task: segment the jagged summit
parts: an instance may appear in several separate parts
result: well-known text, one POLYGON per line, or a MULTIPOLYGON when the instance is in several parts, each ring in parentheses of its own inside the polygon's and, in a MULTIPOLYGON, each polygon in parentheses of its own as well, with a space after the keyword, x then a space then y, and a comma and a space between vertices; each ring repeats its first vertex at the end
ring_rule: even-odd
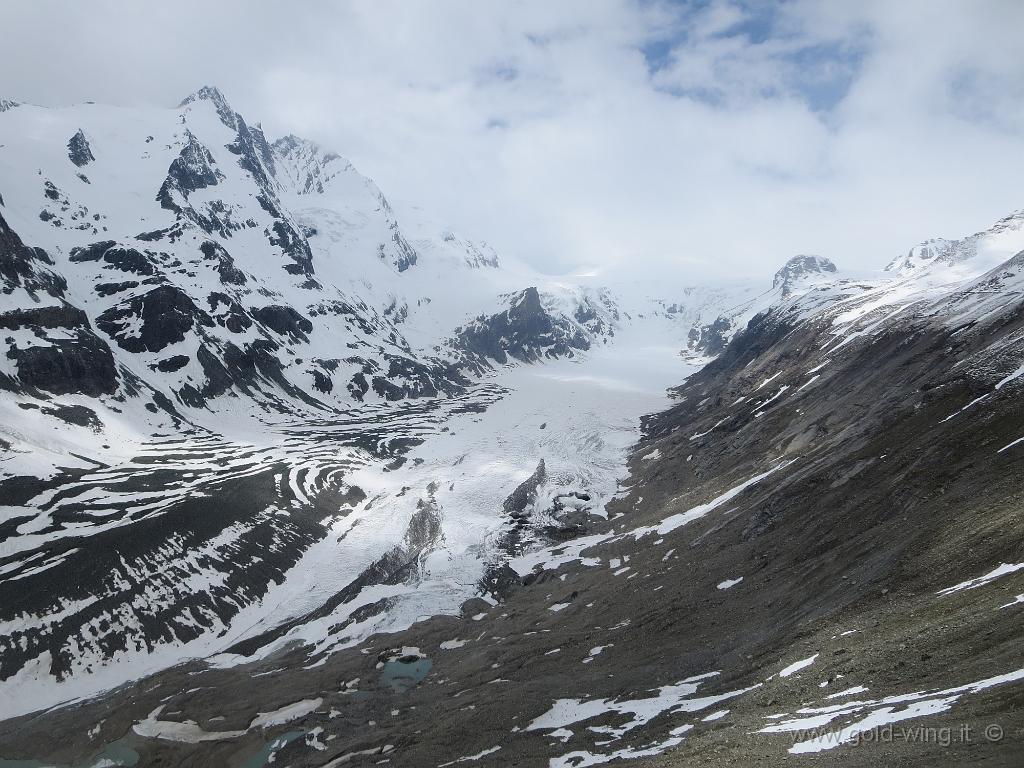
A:
POLYGON ((781 287, 783 296, 788 296, 791 292, 794 285, 812 275, 820 275, 824 273, 833 273, 837 271, 837 267, 830 259, 816 255, 797 255, 788 260, 784 266, 775 273, 773 284, 773 288, 781 287))
POLYGON ((21 103, 16 101, 5 99, 0 99, 0 113, 7 111, 16 107, 21 106, 21 103))
POLYGON ((237 128, 238 119, 237 114, 231 107, 223 93, 217 87, 208 85, 202 87, 181 101, 177 107, 182 108, 197 102, 207 100, 213 103, 220 118, 225 125, 233 129, 237 128))

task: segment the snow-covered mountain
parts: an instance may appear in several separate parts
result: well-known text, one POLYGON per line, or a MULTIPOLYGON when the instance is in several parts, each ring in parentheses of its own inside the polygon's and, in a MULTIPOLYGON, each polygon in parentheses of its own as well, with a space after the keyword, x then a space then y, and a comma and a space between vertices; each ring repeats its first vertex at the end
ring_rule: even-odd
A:
MULTIPOLYGON (((875 504, 879 518, 913 508, 920 494, 902 491, 922 453, 944 446, 929 471, 953 453, 962 414, 998 412, 1000 440, 1015 429, 1013 399, 1024 379, 1020 308, 1024 292, 1024 212, 962 240, 929 240, 873 274, 844 272, 824 256, 795 255, 769 280, 728 284, 611 282, 589 276, 545 276, 457 232, 416 206, 394 205, 344 158, 293 135, 271 141, 212 88, 202 88, 173 109, 129 109, 90 104, 55 109, 0 101, 0 722, 143 680, 106 719, 93 716, 112 699, 102 696, 86 708, 77 753, 121 766, 124 746, 153 758, 186 742, 199 762, 250 752, 270 758, 291 742, 296 765, 378 758, 399 746, 411 766, 461 758, 429 741, 363 744, 361 735, 320 742, 324 725, 341 716, 353 734, 394 714, 390 673, 431 669, 417 642, 461 660, 422 692, 421 706, 465 736, 467 760, 494 752, 461 718, 493 706, 512 754, 568 765, 657 755, 682 741, 683 726, 651 724, 662 703, 679 713, 752 692, 773 678, 760 667, 791 635, 775 637, 757 602, 726 616, 732 630, 707 638, 718 619, 704 586, 704 537, 733 537, 705 558, 718 590, 733 596, 775 566, 819 577, 804 561, 837 558, 853 571, 898 562, 893 537, 843 504, 848 487, 899 489, 875 504), (478 697, 461 709, 436 692, 478 690, 536 664, 545 666, 583 642, 585 672, 532 675, 527 695, 478 697), (305 736, 255 749, 264 732, 308 715, 305 736), (637 715, 630 727, 567 728, 574 720, 612 711, 637 715), (706 699, 687 697, 712 680, 708 667, 744 682, 706 699), (615 656, 644 691, 595 668, 615 656), (223 684, 236 709, 226 732, 215 693, 223 684), (356 676, 366 661, 382 679, 365 697, 356 676), (689 540, 686 527, 721 506, 723 515, 689 540), (902 456, 900 468, 859 485, 888 456, 902 456), (697 669, 663 668, 682 648, 697 669), (636 599, 652 578, 667 598, 636 599), (854 554, 827 549, 847 539, 856 543, 854 554), (215 683, 193 689, 192 675, 215 683)), ((838 609, 809 595, 794 611, 773 570, 762 586, 794 627, 838 609)), ((10 720, 30 738, 49 720, 10 720)), ((863 575, 834 593, 875 582, 863 575)))
MULTIPOLYGON (((207 86, 170 109, 132 109, 90 104, 59 108, 9 104, 0 117, 0 340, 0 434, 5 586, 2 678, 16 680, 36 663, 57 680, 84 678, 86 688, 129 678, 132 668, 172 663, 188 653, 224 650, 239 623, 286 621, 267 606, 276 583, 293 590, 310 563, 349 558, 351 574, 337 576, 337 590, 427 578, 431 569, 396 574, 379 564, 391 552, 451 551, 469 585, 486 569, 491 513, 542 457, 533 442, 512 460, 503 430, 538 407, 530 398, 510 396, 509 381, 554 404, 545 386, 586 406, 583 428, 572 411, 546 417, 545 443, 567 439, 554 429, 560 418, 589 431, 583 455, 560 444, 544 449, 555 488, 599 481, 614 494, 614 472, 642 414, 662 404, 665 390, 689 371, 681 359, 706 360, 772 294, 758 286, 609 288, 594 279, 546 277, 453 230, 413 205, 400 217, 379 188, 342 157, 294 135, 271 141, 207 86), (430 436, 448 439, 456 415, 471 425, 499 399, 490 433, 481 436, 479 484, 459 491, 427 453, 404 467, 410 451, 430 436), (383 532, 335 552, 323 543, 344 517, 375 519, 384 498, 397 515, 394 532, 421 531, 399 545, 383 532), (422 541, 419 503, 475 510, 486 519, 462 542, 464 520, 452 512, 446 545, 435 534, 422 541), (626 368, 594 377, 574 364, 613 356, 626 368), (577 388, 577 380, 601 393, 631 393, 616 409, 577 388), (658 375, 650 376, 651 355, 625 362, 636 349, 655 350, 658 375), (19 588, 21 578, 49 585, 29 598, 19 588), (539 365, 535 375, 515 369, 539 365)), ((452 461, 467 448, 457 441, 433 452, 452 461)), ((449 608, 464 587, 431 604, 433 611, 449 608)))
POLYGON ((216 89, 205 87, 170 110, 117 109, 90 104, 60 109, 12 105, 0 125, 0 214, 13 256, 5 277, 5 322, 12 332, 6 342, 3 387, 30 396, 86 394, 101 426, 117 420, 111 413, 125 413, 154 430, 267 413, 328 413, 361 402, 456 394, 469 383, 466 375, 512 359, 567 355, 601 340, 614 327, 614 307, 603 295, 548 281, 522 267, 502 263, 486 244, 464 240, 452 232, 414 223, 408 236, 382 192, 346 160, 292 135, 269 144, 258 125, 249 126, 216 89), (507 312, 517 309, 551 330, 527 349, 520 340, 502 335, 507 312))

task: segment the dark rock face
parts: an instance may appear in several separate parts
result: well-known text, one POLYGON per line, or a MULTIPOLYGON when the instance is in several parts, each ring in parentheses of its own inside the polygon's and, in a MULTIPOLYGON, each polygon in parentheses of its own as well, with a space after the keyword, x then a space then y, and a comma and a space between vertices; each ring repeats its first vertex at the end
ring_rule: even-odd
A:
POLYGON ((275 197, 270 178, 274 172, 273 157, 262 131, 250 129, 240 115, 236 115, 237 131, 236 140, 227 146, 230 151, 239 156, 238 164, 252 176, 264 194, 271 198, 275 197))
POLYGON ((217 262, 217 268, 221 283, 227 285, 244 285, 247 281, 245 274, 235 266, 234 260, 224 247, 213 241, 207 240, 200 247, 205 259, 217 262))
POLYGON ((2 376, 0 387, 8 389, 34 389, 56 394, 83 394, 93 396, 115 393, 118 386, 116 366, 109 346, 92 331, 85 312, 63 300, 67 285, 63 278, 47 269, 53 262, 42 249, 27 247, 0 215, 0 282, 6 295, 21 287, 35 298, 41 293, 59 302, 45 306, 20 308, 0 313, 0 328, 12 329, 27 328, 34 332, 38 343, 24 348, 8 342, 5 356, 16 363, 18 371, 17 381, 2 376), (52 338, 47 332, 54 329, 61 331, 52 338))
POLYGON ((284 265, 285 270, 291 274, 310 276, 314 274, 311 249, 305 238, 293 227, 286 221, 282 219, 275 222, 272 226, 272 231, 268 230, 266 234, 270 243, 280 248, 285 254, 291 258, 293 263, 284 265))
POLYGON ((253 317, 267 327, 279 334, 288 336, 294 341, 309 342, 308 333, 312 332, 313 327, 311 322, 291 307, 279 305, 270 305, 252 310, 253 317))
POLYGON ((536 500, 538 487, 546 480, 547 476, 545 461, 541 459, 534 473, 516 488, 504 501, 502 507, 504 513, 516 519, 525 518, 527 507, 536 500))
POLYGON ((206 298, 210 309, 210 314, 216 323, 226 328, 233 333, 241 333, 252 326, 253 321, 240 304, 225 293, 216 292, 211 294, 206 298))
POLYGON ((719 317, 714 322, 704 325, 699 328, 692 328, 689 332, 689 348, 693 351, 706 356, 717 356, 724 350, 728 341, 728 335, 732 328, 732 323, 728 318, 719 317))
MULTIPOLYGON (((384 359, 388 366, 386 371, 378 371, 371 365, 364 365, 364 370, 352 378, 360 399, 367 389, 362 388, 366 381, 365 375, 373 374, 370 383, 375 393, 389 400, 395 401, 407 398, 434 397, 443 394, 450 396, 461 392, 469 381, 450 365, 442 361, 434 360, 422 361, 399 355, 385 354, 384 359)), ((352 383, 349 390, 353 390, 352 383)))
POLYGON ((103 261, 112 268, 120 271, 145 276, 152 276, 156 274, 157 270, 150 256, 133 248, 117 246, 113 241, 101 241, 86 247, 73 249, 69 257, 69 261, 76 262, 103 261))
POLYGON ((60 419, 71 425, 88 428, 98 432, 102 429, 102 425, 94 410, 85 406, 77 405, 42 406, 42 412, 60 419))
POLYGON ((80 129, 68 142, 68 156, 72 163, 78 167, 83 167, 96 159, 91 152, 91 147, 83 131, 80 129))
POLYGON ((56 394, 81 394, 95 397, 104 394, 114 394, 118 384, 115 362, 109 346, 89 329, 79 328, 72 339, 53 339, 50 346, 34 346, 9 350, 7 356, 13 358, 18 368, 18 375, 22 385, 56 394))
POLYGON ((135 281, 124 281, 113 283, 99 283, 94 286, 94 289, 99 296, 103 297, 112 295, 134 288, 138 287, 139 283, 135 281))
POLYGON ((15 288, 22 288, 34 297, 40 292, 58 299, 63 297, 67 287, 65 280, 47 268, 53 266, 53 261, 43 249, 26 246, 0 213, 0 288, 4 294, 11 294, 15 288))
POLYGON ((544 357, 570 356, 573 350, 588 350, 591 343, 581 329, 562 319, 554 320, 542 306, 537 288, 530 287, 511 297, 509 310, 488 317, 483 315, 457 332, 456 346, 470 355, 469 366, 478 368, 486 365, 486 360, 493 360, 503 365, 511 357, 522 362, 533 362, 544 357))
POLYGON ((214 160, 208 149, 199 142, 191 132, 187 132, 188 142, 168 168, 168 174, 159 191, 156 198, 164 208, 178 212, 182 211, 182 203, 188 199, 190 193, 218 184, 222 176, 215 166, 214 160))
POLYGON ((81 327, 88 327, 88 320, 85 312, 69 304, 60 304, 52 306, 14 310, 0 313, 0 327, 12 330, 24 327, 29 328, 45 329, 64 328, 73 329, 81 327))
POLYGON ((163 285, 144 294, 127 300, 103 312, 97 319, 97 326, 111 337, 124 349, 130 352, 159 352, 170 344, 182 341, 195 324, 213 326, 213 320, 195 305, 191 298, 175 286, 163 285), (137 336, 133 330, 139 324, 137 336))
POLYGON ((326 374, 318 369, 313 369, 312 374, 314 378, 314 387, 319 391, 326 394, 333 391, 333 380, 326 374))
MULTIPOLYGON (((417 263, 418 255, 414 248, 410 245, 397 229, 397 223, 393 222, 392 229, 394 230, 391 238, 397 255, 393 262, 394 265, 399 272, 403 272, 417 263)), ((387 259, 384 244, 379 247, 379 256, 383 259, 387 259)))
POLYGON ((795 284, 803 278, 811 275, 825 273, 833 273, 837 271, 836 265, 829 259, 814 255, 799 255, 790 259, 774 276, 773 287, 781 287, 783 296, 786 297, 790 295, 795 284))
POLYGON ((187 355, 175 355, 159 361, 156 366, 157 370, 164 372, 173 372, 179 370, 189 363, 190 359, 187 355))

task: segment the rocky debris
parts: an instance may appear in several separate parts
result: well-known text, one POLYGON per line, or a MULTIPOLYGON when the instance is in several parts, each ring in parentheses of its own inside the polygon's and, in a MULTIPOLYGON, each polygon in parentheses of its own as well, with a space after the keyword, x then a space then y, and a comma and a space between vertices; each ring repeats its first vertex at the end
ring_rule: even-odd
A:
POLYGON ((95 160, 90 144, 83 131, 80 128, 69 141, 67 145, 69 158, 74 165, 81 168, 95 160))

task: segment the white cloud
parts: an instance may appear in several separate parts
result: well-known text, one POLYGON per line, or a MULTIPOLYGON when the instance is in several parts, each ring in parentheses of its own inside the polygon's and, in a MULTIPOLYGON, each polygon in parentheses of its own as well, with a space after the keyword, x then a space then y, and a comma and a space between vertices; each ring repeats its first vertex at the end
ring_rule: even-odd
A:
POLYGON ((768 273, 794 252, 819 252, 849 266, 875 267, 925 236, 966 234, 1023 205, 1018 188, 1024 165, 1024 60, 1015 37, 1024 26, 1024 6, 1016 1, 815 3, 714 2, 697 6, 652 2, 467 2, 240 3, 108 4, 3 4, 0 13, 12 65, 0 70, 0 96, 55 104, 91 98, 116 103, 173 103, 205 82, 219 84, 237 109, 273 132, 308 135, 349 157, 392 197, 411 199, 504 250, 551 270, 585 266, 656 269, 724 275, 768 273))

